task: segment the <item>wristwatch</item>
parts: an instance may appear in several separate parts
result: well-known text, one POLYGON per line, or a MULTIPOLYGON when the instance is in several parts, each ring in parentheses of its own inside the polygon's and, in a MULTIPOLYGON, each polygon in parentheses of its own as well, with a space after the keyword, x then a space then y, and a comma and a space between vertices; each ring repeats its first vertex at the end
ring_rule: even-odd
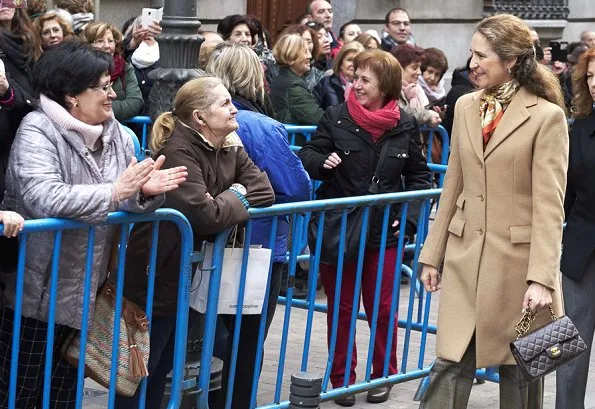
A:
POLYGON ((247 192, 247 189, 242 184, 238 183, 233 183, 230 187, 230 188, 235 190, 244 196, 246 196, 247 192))

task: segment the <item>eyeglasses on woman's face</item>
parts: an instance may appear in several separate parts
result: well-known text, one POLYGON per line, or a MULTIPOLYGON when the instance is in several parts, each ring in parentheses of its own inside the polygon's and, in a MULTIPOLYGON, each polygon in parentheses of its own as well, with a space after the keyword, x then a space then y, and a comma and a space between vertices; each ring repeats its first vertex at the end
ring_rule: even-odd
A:
POLYGON ((111 90, 113 90, 113 81, 112 83, 111 81, 104 85, 102 85, 102 84, 90 87, 91 88, 101 90, 105 93, 107 94, 111 90))

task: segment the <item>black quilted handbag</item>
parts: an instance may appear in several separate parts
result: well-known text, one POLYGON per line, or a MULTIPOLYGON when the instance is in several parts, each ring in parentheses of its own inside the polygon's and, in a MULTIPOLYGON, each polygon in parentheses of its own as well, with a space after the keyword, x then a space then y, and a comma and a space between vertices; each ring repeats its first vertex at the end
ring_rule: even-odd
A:
POLYGON ((528 334, 531 324, 536 319, 529 306, 524 312, 523 316, 515 328, 518 335, 516 341, 511 342, 510 347, 513 355, 526 381, 534 381, 556 370, 561 366, 577 358, 586 351, 587 347, 573 323, 567 316, 557 318, 550 304, 549 309, 552 321, 536 330, 528 334))

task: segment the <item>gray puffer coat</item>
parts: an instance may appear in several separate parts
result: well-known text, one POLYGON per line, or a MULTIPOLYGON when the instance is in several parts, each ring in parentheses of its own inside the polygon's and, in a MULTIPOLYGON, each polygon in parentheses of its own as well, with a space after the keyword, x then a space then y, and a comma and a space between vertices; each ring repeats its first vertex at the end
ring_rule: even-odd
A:
MULTIPOLYGON (((3 203, 8 208, 22 214, 25 219, 32 219, 54 217, 72 219, 87 223, 99 223, 105 220, 109 211, 118 210, 140 213, 154 211, 164 202, 164 195, 158 196, 141 204, 138 197, 124 201, 110 208, 114 181, 123 173, 134 154, 131 138, 114 118, 104 122, 102 154, 98 165, 90 151, 85 147, 82 137, 77 132, 65 130, 56 124, 39 108, 25 117, 19 128, 11 151, 6 181, 6 191, 3 203)), ((57 291, 56 322, 80 330, 81 326, 88 229, 64 230, 62 241, 57 291)), ((54 233, 47 232, 28 235, 22 308, 22 315, 42 321, 48 321, 51 264, 54 245, 54 233)), ((95 237, 90 310, 94 311, 95 295, 107 277, 107 268, 115 227, 100 226, 95 229, 95 237)), ((6 276, 5 301, 10 308, 15 306, 15 274, 6 276)))

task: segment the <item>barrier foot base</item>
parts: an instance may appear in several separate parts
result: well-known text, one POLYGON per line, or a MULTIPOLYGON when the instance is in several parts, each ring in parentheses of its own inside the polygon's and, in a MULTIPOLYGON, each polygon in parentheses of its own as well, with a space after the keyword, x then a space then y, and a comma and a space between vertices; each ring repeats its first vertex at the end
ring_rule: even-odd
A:
POLYGON ((415 394, 413 400, 417 402, 421 401, 423 397, 429 386, 430 381, 429 377, 424 377, 421 381, 415 394))

